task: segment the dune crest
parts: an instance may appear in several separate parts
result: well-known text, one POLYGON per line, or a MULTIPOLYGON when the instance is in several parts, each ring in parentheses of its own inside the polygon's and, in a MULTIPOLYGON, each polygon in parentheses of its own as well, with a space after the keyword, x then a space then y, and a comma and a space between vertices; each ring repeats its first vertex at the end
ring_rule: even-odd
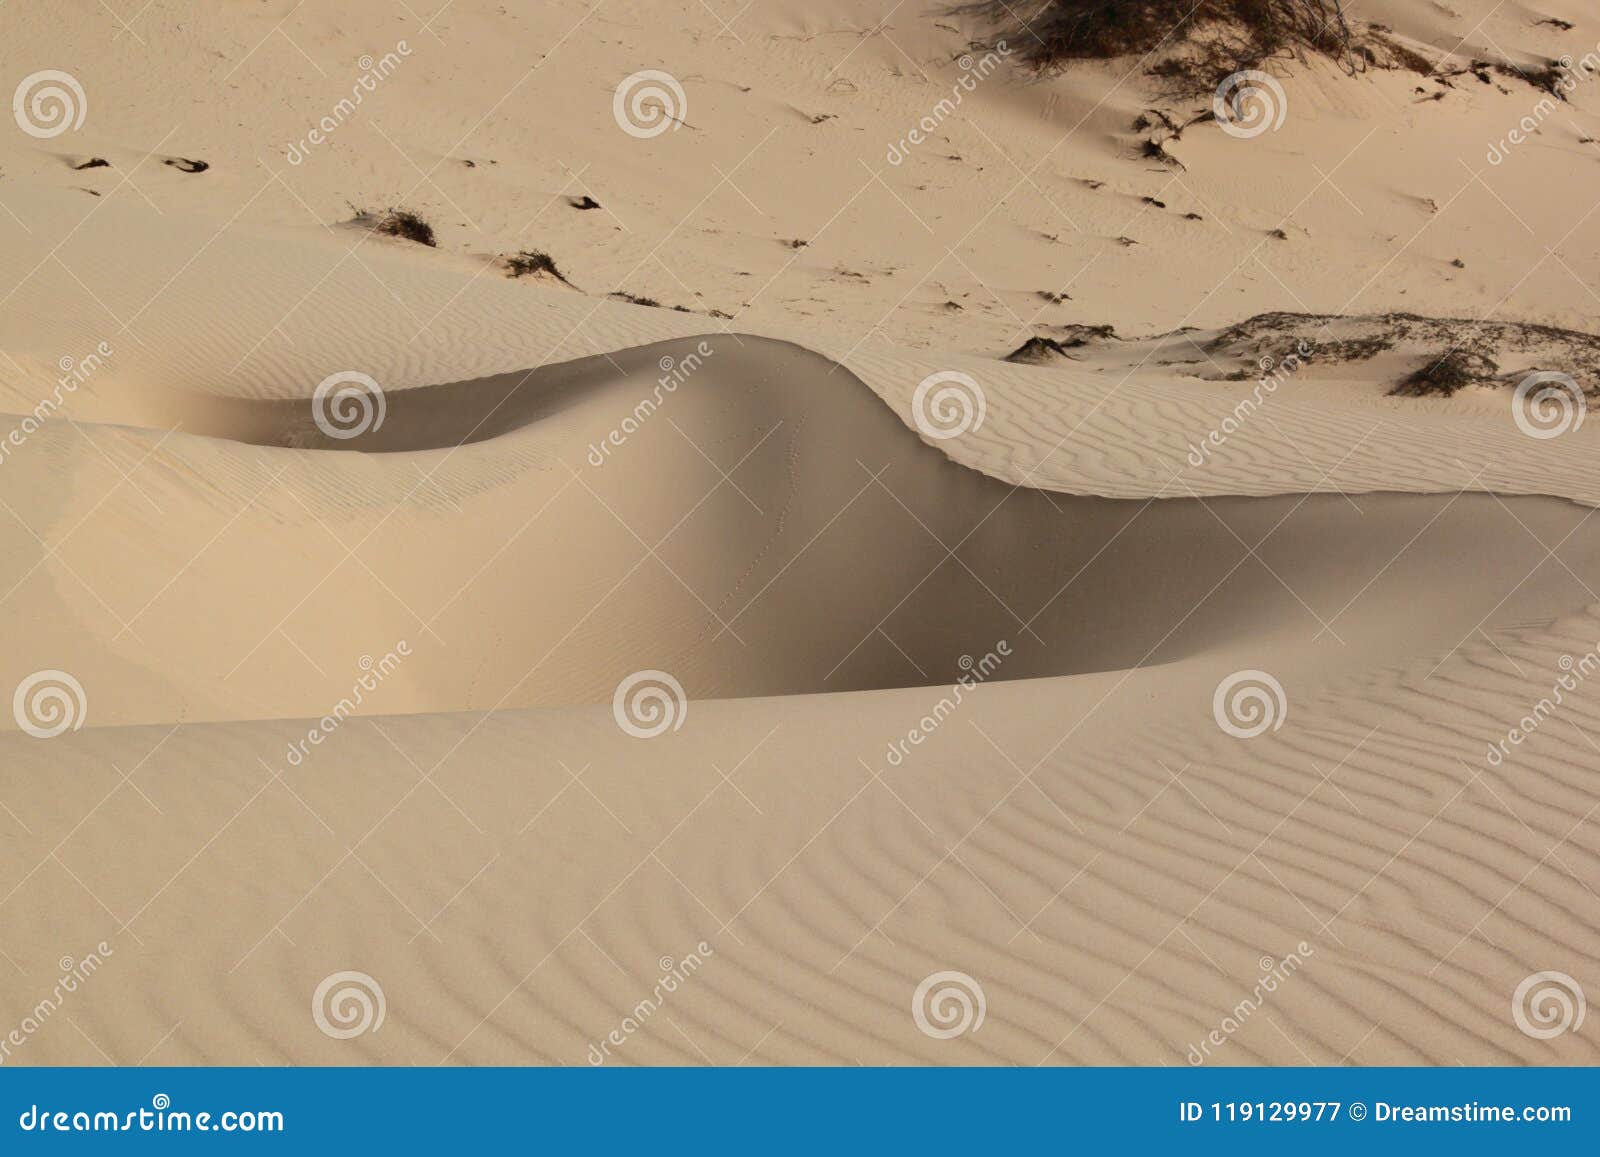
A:
POLYGON ((1146 26, 1134 43, 1001 46, 1011 8, 932 13, 888 0, 776 0, 742 7, 493 2, 209 5, 179 0, 142 7, 0 4, 0 59, 17 98, 0 140, 0 695, 0 1034, 0 1062, 50 1064, 1600 1064, 1597 1018, 1530 1033, 1524 998, 1545 977, 1599 994, 1600 480, 1594 183, 1600 64, 1591 4, 1277 3, 1353 23, 1252 27, 1261 5, 1206 4, 1229 24, 1146 26))

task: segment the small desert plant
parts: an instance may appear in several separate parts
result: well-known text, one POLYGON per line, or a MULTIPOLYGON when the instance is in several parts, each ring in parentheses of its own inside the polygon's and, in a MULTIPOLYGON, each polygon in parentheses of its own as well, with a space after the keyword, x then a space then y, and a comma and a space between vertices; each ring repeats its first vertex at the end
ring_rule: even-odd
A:
POLYGON ((510 278, 515 278, 546 273, 565 284, 570 284, 549 255, 543 251, 534 250, 520 252, 503 259, 510 278))
POLYGON ((392 208, 380 213, 375 213, 364 210, 357 210, 355 221, 358 225, 363 225, 378 233, 401 238, 431 247, 437 246, 434 230, 431 225, 415 212, 399 208, 392 208))

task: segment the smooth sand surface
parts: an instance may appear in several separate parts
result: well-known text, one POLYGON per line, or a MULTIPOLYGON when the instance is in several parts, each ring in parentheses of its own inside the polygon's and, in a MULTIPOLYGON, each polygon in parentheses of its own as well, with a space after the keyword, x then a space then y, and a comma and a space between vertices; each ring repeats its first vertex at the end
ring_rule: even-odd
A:
POLYGON ((1499 165, 1484 155, 1541 97, 1515 77, 1453 72, 1475 58, 1535 66, 1600 38, 1581 4, 1546 3, 1574 32, 1492 4, 1371 6, 1439 75, 1283 61, 1284 128, 1248 142, 1196 123, 1154 163, 1129 125, 1163 99, 1130 60, 1038 80, 1005 64, 899 164, 884 155, 951 87, 973 28, 886 2, 759 3, 740 11, 553 3, 525 11, 461 0, 429 16, 363 2, 338 17, 292 6, 151 5, 122 30, 105 12, 0 6, 1 80, 70 62, 90 101, 83 128, 52 139, 0 132, 0 465, 1 689, 64 671, 81 687, 73 728, 45 740, 0 715, 0 1019, 4 1064, 589 1064, 776 1064, 1596 1064, 1595 1022, 1529 1033, 1512 994, 1542 972, 1600 993, 1600 700, 1597 422, 1539 439, 1514 421, 1513 382, 1584 346, 1560 334, 1494 332, 1501 383, 1433 399, 1388 393, 1435 348, 1413 335, 1373 353, 1313 358, 1247 411, 1261 371, 1312 339, 1353 347, 1396 310, 1451 319, 1447 341, 1483 340, 1488 320, 1590 329, 1600 272, 1592 189, 1595 90, 1581 86, 1499 165), (616 83, 640 68, 667 68, 687 90, 681 128, 640 139, 612 118, 616 83), (314 389, 344 371, 383 389, 383 423, 342 439, 317 423, 314 389), (983 1024, 947 1037, 927 1031, 918 983, 953 970, 983 993, 983 1024), (356 971, 384 993, 379 1031, 329 1032, 318 985, 356 971), (977 384, 984 420, 947 439, 927 425, 921 383, 954 372, 977 384), (284 155, 401 38, 411 51, 329 138, 293 162, 284 155), (400 203, 436 225, 437 249, 369 233, 349 218, 400 203), (665 721, 613 705, 637 672, 671 675, 665 721), (506 278, 500 256, 546 249, 567 277, 506 278), (1069 343, 1041 365, 999 360, 1034 335, 1069 343), (1242 337, 1227 327, 1270 310, 1352 317, 1278 322, 1242 337), (93 954, 101 966, 59 1001, 57 979, 93 954), (1078 324, 1117 332, 1074 345, 1078 324))

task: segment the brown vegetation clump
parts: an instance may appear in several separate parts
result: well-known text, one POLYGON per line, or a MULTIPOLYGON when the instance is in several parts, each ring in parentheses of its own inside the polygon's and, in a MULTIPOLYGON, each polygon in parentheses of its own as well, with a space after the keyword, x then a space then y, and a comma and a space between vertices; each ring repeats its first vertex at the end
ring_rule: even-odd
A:
POLYGON ((509 277, 516 278, 532 275, 545 274, 565 284, 571 284, 559 269, 551 256, 540 250, 526 250, 504 257, 503 261, 509 277))
POLYGON ((1456 347, 1436 358, 1432 358, 1404 379, 1390 392, 1393 396, 1416 397, 1436 396, 1449 397, 1469 386, 1494 383, 1499 370, 1498 364, 1485 353, 1456 347))
POLYGON ((1039 70, 1055 69, 1073 61, 1137 55, 1158 56, 1150 71, 1176 82, 1207 88, 1236 70, 1255 67, 1280 51, 1307 51, 1337 58, 1357 68, 1343 0, 1034 0, 1019 6, 1014 0, 971 0, 956 6, 955 12, 985 21, 1026 63, 1039 70))
POLYGON ((409 210, 398 208, 391 208, 380 213, 376 213, 363 209, 357 210, 354 223, 381 234, 405 239, 430 247, 436 247, 437 243, 434 231, 431 225, 419 215, 409 210))

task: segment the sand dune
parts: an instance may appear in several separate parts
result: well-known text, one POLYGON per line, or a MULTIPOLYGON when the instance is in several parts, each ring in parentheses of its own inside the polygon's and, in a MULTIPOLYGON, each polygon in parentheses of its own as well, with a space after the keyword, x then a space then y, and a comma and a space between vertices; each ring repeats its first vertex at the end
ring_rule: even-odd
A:
MULTIPOLYGON (((415 656, 383 690, 382 710, 450 710, 608 701, 620 680, 638 669, 669 669, 694 698, 792 694, 945 683, 1001 643, 1010 651, 999 678, 1128 669, 1253 640, 1277 640, 1285 666, 1304 636, 1339 645, 1313 661, 1335 669, 1391 662, 1456 642, 1466 632, 1579 610, 1588 596, 1572 576, 1594 568, 1599 541, 1584 509, 1554 501, 1471 496, 1333 495, 1198 499, 1179 475, 1148 501, 1062 496, 1004 483, 955 463, 906 426, 853 376, 817 354, 755 337, 710 334, 487 379, 417 388, 388 396, 381 422, 349 401, 368 428, 350 439, 331 419, 338 402, 225 400, 185 419, 209 438, 80 426, 65 438, 66 458, 18 458, 14 482, 56 491, 107 462, 163 461, 149 483, 132 483, 80 531, 64 520, 71 560, 96 557, 114 541, 157 540, 180 509, 198 531, 175 550, 116 559, 115 585, 85 567, 45 586, 52 564, 23 526, 10 534, 14 606, 66 602, 78 623, 107 622, 111 648, 63 623, 72 644, 60 664, 95 689, 96 718, 105 723, 239 717, 315 715, 346 696, 358 658, 379 658, 403 640, 415 656), (486 481, 497 459, 508 472, 473 494, 434 494, 427 478, 445 455, 486 481), (365 512, 416 493, 436 502, 365 512), (196 618, 226 627, 195 633, 178 625, 196 618), (1492 558, 1481 557, 1486 532, 1503 542, 1492 558), (1425 590, 1431 613, 1419 623, 1412 608, 1425 590), (204 498, 185 479, 213 479, 204 498)), ((28 675, 32 656, 16 656, 14 679, 28 675)))
MULTIPOLYGON (((13 733, 0 794, 21 820, 5 913, 8 946, 59 944, 84 927, 116 927, 107 979, 73 1006, 74 1021, 113 1060, 214 1061, 579 1062, 655 981, 656 958, 710 949, 696 983, 614 1057, 638 1063, 898 1061, 1180 1063, 1254 984, 1257 959, 1313 950, 1286 996, 1217 1053, 1226 1062, 1592 1060, 1581 1038, 1545 1045, 1478 1013, 1537 960, 1595 951, 1583 913, 1597 850, 1580 817, 1593 715, 1581 699, 1502 767, 1484 762, 1506 708, 1546 695, 1560 655, 1591 652, 1600 628, 1580 584, 1600 547, 1583 508, 1550 499, 1399 495, 1117 501, 1020 490, 948 461, 845 372, 796 347, 718 336, 713 353, 619 446, 603 440, 673 357, 682 365, 700 340, 627 349, 528 376, 438 388, 455 422, 493 413, 503 432, 459 455, 516 447, 529 468, 455 508, 413 513, 395 547, 416 576, 498 624, 497 647, 448 614, 377 690, 379 711, 414 697, 468 714, 117 728, 235 652, 191 639, 181 661, 144 647, 142 674, 79 663, 96 725, 45 744, 13 733), (983 978, 991 1026, 944 1052, 899 1014, 911 984, 943 965, 983 978), (391 1020, 352 1053, 304 1019, 305 993, 336 967, 359 967, 384 985, 391 1020), (616 683, 645 666, 667 669, 690 693, 681 728, 645 743, 618 730, 609 703, 616 683), (1232 672, 1266 665, 1285 690, 1283 728, 1248 741, 1226 735, 1212 718, 1213 688, 1232 672), (543 511, 503 554, 487 529, 543 511), (598 703, 557 711, 508 710, 529 702, 598 703), (152 850, 129 872, 128 841, 152 850)), ((292 715, 326 710, 352 686, 353 663, 284 686, 266 659, 207 688, 292 715)), ((357 464, 393 485, 413 454, 275 450, 295 462, 357 464)), ((383 427, 399 444, 427 429, 433 386, 396 398, 383 427)), ((260 448, 183 435, 189 476, 260 448)), ((322 589, 297 617, 345 616, 366 571, 322 589)), ((30 1055, 38 1060, 90 1060, 78 1034, 50 1033, 30 1055)), ((232 597, 277 547, 233 546, 232 597)), ((207 577, 166 612, 209 618, 207 577)), ((369 638, 407 630, 400 611, 367 614, 369 638)), ((163 620, 160 601, 139 624, 148 639, 163 620)), ((327 642, 293 626, 314 655, 327 642)))
POLYGON ((153 5, 126 19, 62 6, 0 7, 7 83, 72 60, 89 115, 62 136, 0 133, 0 686, 19 690, 0 747, 0 1062, 45 1064, 1367 1064, 1600 1063, 1593 1022, 1542 1033, 1526 986, 1544 976, 1599 992, 1600 595, 1595 340, 1594 85, 1542 89, 1551 60, 1594 44, 1583 5, 1368 4, 1385 31, 1364 67, 1313 55, 1269 61, 1288 113, 1279 129, 1242 140, 1129 60, 1087 62, 1045 77, 984 57, 977 25, 879 0, 765 3, 722 13, 459 1, 441 8, 153 5), (639 136, 613 110, 618 85, 653 68, 684 88, 674 128, 639 136), (983 1024, 942 1034, 918 988, 942 977, 984 1006, 983 1024), (382 991, 383 1024, 330 1025, 329 985, 382 991), (1523 380, 1561 369, 1568 408, 1532 434, 1523 380), (417 213, 421 243, 373 230, 391 207, 417 213), (507 276, 531 252, 561 270, 507 276), (392 56, 352 111, 339 103, 392 56))
MULTIPOLYGON (((1518 1031, 1503 1012, 1510 991, 1537 963, 1591 959, 1598 946, 1587 919, 1599 846, 1577 819, 1593 805, 1586 740, 1600 723, 1586 697, 1499 769, 1482 762, 1500 704, 1548 694, 1554 655, 1592 650, 1600 621, 1586 614, 1467 645, 1436 671, 1427 660, 1319 690, 1314 673, 1285 678, 1290 711, 1281 730, 1248 742, 1223 735, 1210 720, 1211 686, 1246 656, 1225 653, 1134 673, 986 684, 901 768, 884 755, 945 694, 924 690, 690 704, 683 729, 644 743, 618 731, 608 708, 353 720, 299 769, 281 758, 303 723, 85 729, 50 747, 8 736, 4 796, 34 830, 12 840, 25 871, 4 907, 7 949, 34 980, 52 966, 44 950, 126 926, 101 977, 67 1011, 115 1062, 581 1063, 649 991, 664 965, 708 943, 705 967, 613 1055, 617 1063, 1179 1063, 1249 993, 1263 966, 1310 944, 1303 969, 1216 1053, 1216 1063, 1595 1063, 1593 1041, 1579 1033, 1539 1042, 1518 1031), (913 985, 941 967, 980 977, 989 1013, 983 1029, 954 1041, 929 1040, 907 1015, 913 985), (305 1015, 312 987, 340 967, 377 977, 389 1000, 382 1032, 329 1041, 305 1015)), ((93 1046, 61 1024, 29 1043, 32 1060, 98 1062, 93 1046)))

